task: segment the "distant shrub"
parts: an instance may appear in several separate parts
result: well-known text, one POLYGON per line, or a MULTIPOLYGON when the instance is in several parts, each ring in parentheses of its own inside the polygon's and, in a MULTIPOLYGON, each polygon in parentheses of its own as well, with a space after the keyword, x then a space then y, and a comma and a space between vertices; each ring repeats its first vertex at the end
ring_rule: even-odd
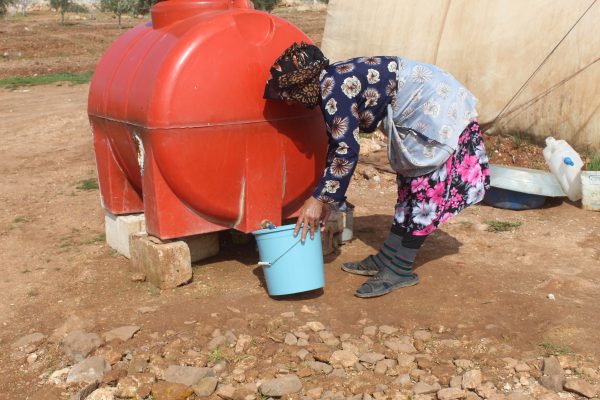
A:
POLYGON ((0 0, 0 15, 4 15, 10 5, 14 4, 14 0, 0 0))
POLYGON ((278 4, 279 0, 253 0, 254 5, 256 9, 265 11, 270 12, 274 9, 277 4, 278 4))

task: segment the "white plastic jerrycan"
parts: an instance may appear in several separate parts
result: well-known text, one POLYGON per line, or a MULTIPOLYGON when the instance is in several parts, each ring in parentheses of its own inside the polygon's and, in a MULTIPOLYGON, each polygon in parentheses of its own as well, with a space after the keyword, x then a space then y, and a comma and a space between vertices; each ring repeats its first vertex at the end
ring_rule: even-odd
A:
POLYGON ((578 153, 564 140, 557 140, 549 136, 546 140, 546 148, 542 151, 546 161, 552 173, 556 177, 567 196, 572 201, 576 201, 582 198, 581 181, 580 175, 583 163, 578 153))

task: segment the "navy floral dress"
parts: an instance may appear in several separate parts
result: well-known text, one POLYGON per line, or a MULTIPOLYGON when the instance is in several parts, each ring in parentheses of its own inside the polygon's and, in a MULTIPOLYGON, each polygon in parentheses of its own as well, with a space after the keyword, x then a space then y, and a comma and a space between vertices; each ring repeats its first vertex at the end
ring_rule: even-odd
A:
MULTIPOLYGON (((359 158, 359 132, 373 132, 387 114, 388 104, 395 106, 398 100, 398 57, 377 56, 351 59, 332 64, 321 75, 321 108, 326 124, 329 141, 326 169, 312 196, 324 202, 339 204, 345 200, 345 194, 359 158)), ((437 170, 424 176, 412 177, 398 176, 398 199, 395 210, 394 224, 403 231, 415 235, 426 235, 434 231, 439 225, 471 204, 481 201, 489 182, 488 160, 483 143, 483 136, 477 121, 473 119, 466 123, 454 154, 437 170)))

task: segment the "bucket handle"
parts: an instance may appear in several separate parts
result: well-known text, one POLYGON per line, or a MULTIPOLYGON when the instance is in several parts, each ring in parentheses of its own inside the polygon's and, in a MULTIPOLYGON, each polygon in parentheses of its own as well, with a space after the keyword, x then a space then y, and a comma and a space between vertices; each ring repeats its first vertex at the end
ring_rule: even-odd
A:
POLYGON ((264 267, 268 267, 273 265, 274 264, 285 255, 301 242, 300 238, 298 241, 297 241, 274 260, 270 262, 264 262, 262 261, 258 262, 258 266, 264 267))

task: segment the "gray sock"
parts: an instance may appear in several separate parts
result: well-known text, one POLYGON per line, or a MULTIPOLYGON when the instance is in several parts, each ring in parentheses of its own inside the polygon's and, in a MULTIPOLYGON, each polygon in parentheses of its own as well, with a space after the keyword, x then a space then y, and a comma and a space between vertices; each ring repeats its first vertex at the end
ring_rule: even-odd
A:
POLYGON ((375 262, 380 269, 380 270, 384 267, 400 277, 413 277, 412 268, 418 249, 414 249, 408 248, 402 245, 403 237, 391 232, 384 243, 381 249, 374 257, 375 262))

